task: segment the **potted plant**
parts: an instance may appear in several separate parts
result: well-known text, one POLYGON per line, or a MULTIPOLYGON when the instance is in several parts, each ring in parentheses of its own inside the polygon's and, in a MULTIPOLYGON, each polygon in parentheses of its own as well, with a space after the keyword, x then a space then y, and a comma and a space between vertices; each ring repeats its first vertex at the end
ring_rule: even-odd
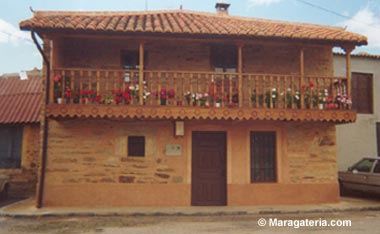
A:
POLYGON ((62 76, 59 74, 58 74, 54 76, 54 97, 56 101, 56 103, 61 104, 63 103, 62 92, 62 76))
POLYGON ((271 108, 271 97, 272 99, 272 104, 273 108, 276 108, 276 102, 278 95, 276 88, 272 88, 272 89, 267 91, 265 95, 265 102, 268 108, 271 108))
POLYGON ((327 99, 329 95, 329 94, 327 89, 324 89, 319 92, 318 103, 318 107, 321 111, 322 110, 325 108, 326 101, 327 103, 327 99))
POLYGON ((190 105, 192 97, 192 93, 191 95, 190 91, 188 91, 184 93, 184 96, 188 106, 190 105))
POLYGON ((220 108, 222 103, 222 100, 220 96, 216 95, 214 97, 215 102, 215 106, 216 108, 220 108))

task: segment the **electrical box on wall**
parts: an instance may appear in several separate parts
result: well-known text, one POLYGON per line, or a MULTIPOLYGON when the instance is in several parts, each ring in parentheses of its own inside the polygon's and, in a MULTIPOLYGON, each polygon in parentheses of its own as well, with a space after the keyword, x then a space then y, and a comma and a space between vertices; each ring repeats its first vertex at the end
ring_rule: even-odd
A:
POLYGON ((169 144, 165 146, 165 155, 170 156, 181 156, 182 154, 182 145, 178 144, 169 144))

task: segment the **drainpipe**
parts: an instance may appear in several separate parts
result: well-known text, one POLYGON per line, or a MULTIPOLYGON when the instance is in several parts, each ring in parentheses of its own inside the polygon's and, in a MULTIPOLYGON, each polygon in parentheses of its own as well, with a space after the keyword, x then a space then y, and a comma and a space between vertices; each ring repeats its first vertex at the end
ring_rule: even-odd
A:
POLYGON ((46 67, 45 87, 45 91, 43 94, 43 100, 46 100, 42 104, 40 122, 42 125, 42 138, 41 136, 42 142, 41 163, 38 178, 39 176, 39 180, 37 189, 36 206, 37 208, 41 208, 42 206, 44 188, 45 174, 47 154, 47 144, 48 124, 48 120, 46 117, 46 106, 49 102, 49 98, 50 76, 50 63, 41 46, 38 42, 36 38, 36 32, 31 31, 31 36, 35 45, 42 56, 46 67))

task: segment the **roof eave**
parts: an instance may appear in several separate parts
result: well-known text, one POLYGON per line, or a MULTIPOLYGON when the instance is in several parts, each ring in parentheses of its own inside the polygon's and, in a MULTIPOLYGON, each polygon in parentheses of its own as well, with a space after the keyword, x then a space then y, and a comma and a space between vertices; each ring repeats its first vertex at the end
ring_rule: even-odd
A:
POLYGON ((368 43, 365 37, 361 40, 344 40, 324 39, 304 38, 282 37, 259 36, 247 35, 219 34, 206 34, 184 33, 176 33, 154 32, 125 32, 97 30, 79 30, 56 28, 34 27, 29 26, 31 25, 20 25, 20 29, 26 31, 34 31, 41 35, 50 33, 69 34, 99 35, 114 35, 123 36, 121 35, 130 36, 155 37, 165 37, 190 38, 188 37, 203 39, 221 39, 244 40, 262 40, 283 41, 287 41, 305 43, 326 44, 330 44, 336 46, 349 45, 360 46, 369 44, 368 43))

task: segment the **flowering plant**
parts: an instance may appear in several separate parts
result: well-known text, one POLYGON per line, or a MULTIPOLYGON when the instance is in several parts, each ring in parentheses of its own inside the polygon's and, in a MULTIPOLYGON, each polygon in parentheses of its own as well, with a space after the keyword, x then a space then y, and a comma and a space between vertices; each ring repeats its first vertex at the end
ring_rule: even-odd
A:
POLYGON ((119 89, 120 90, 112 90, 113 100, 116 104, 118 104, 122 103, 122 102, 124 98, 124 93, 128 93, 127 92, 123 92, 123 91, 119 89))
POLYGON ((95 93, 91 90, 86 90, 86 89, 81 91, 81 97, 82 97, 81 101, 84 105, 85 104, 87 103, 87 101, 91 102, 95 102, 96 97, 95 93))
POLYGON ((276 88, 273 88, 266 91, 265 94, 257 94, 255 89, 252 93, 251 95, 251 99, 252 103, 257 104, 258 104, 261 106, 265 103, 267 107, 270 107, 271 97, 273 105, 275 103, 278 96, 278 94, 276 88))
MULTIPOLYGON (((288 108, 290 108, 293 102, 299 109, 300 105, 300 94, 299 90, 295 90, 293 94, 292 92, 292 88, 288 88, 285 95, 284 99, 288 108)), ((284 93, 279 94, 282 96, 284 96, 284 93)))
POLYGON ((327 102, 328 96, 329 98, 329 93, 327 89, 323 89, 325 90, 321 90, 319 93, 319 97, 318 97, 320 105, 321 104, 326 104, 327 102))
MULTIPOLYGON (((153 92, 153 96, 157 98, 160 98, 161 104, 162 105, 166 105, 168 99, 174 99, 175 97, 175 91, 176 90, 172 89, 167 90, 166 88, 162 88, 159 92, 153 92)), ((149 93, 148 93, 149 95, 151 94, 149 93)))
POLYGON ((184 96, 186 101, 188 105, 190 105, 192 97, 192 95, 190 91, 188 91, 184 93, 184 96))
POLYGON ((63 78, 60 74, 56 74, 54 78, 54 97, 57 98, 61 98, 64 96, 62 95, 63 93, 65 97, 71 97, 70 84, 70 77, 66 76, 63 80, 63 78), (62 86, 65 85, 65 87, 62 86))
MULTIPOLYGON (((133 96, 138 102, 139 98, 139 92, 140 88, 138 84, 137 84, 129 86, 126 90, 125 90, 123 95, 124 99, 125 100, 129 103, 133 96)), ((151 94, 151 93, 147 91, 147 88, 146 81, 143 81, 144 86, 143 89, 143 100, 146 100, 151 94)))
POLYGON ((314 107, 316 107, 318 103, 318 98, 319 98, 315 90, 315 86, 314 83, 310 82, 309 83, 309 84, 301 86, 301 91, 304 95, 304 102, 306 105, 307 106, 311 105, 314 107))

